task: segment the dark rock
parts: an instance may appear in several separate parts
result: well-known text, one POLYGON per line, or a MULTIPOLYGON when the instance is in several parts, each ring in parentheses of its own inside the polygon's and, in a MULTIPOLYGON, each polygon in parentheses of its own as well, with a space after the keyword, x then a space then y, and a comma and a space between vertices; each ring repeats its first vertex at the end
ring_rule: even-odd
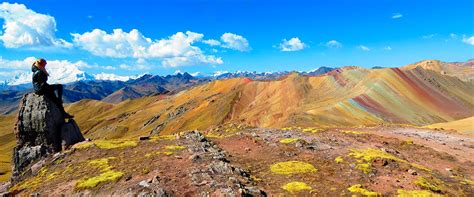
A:
POLYGON ((148 136, 143 136, 139 137, 139 140, 141 141, 145 141, 150 140, 150 137, 148 136))
POLYGON ((65 122, 61 128, 61 134, 62 146, 66 148, 67 148, 75 144, 80 142, 85 141, 85 140, 78 126, 74 120, 72 119, 70 119, 66 124, 65 122))
POLYGON ((13 151, 13 166, 12 181, 15 182, 19 180, 20 176, 32 164, 54 153, 62 150, 62 143, 67 147, 84 140, 76 123, 72 120, 65 124, 64 118, 60 110, 51 100, 44 96, 40 96, 33 93, 30 93, 23 96, 20 102, 17 120, 15 127, 15 132, 17 144, 13 151))

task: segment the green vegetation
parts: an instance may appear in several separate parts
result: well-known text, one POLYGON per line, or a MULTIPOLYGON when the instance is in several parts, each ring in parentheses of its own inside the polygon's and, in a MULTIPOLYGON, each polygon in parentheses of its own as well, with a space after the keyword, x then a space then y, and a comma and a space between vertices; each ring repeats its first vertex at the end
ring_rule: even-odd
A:
POLYGON ((92 160, 91 160, 87 163, 92 166, 96 167, 100 169, 102 173, 97 176, 91 177, 86 177, 82 179, 77 182, 75 187, 77 190, 95 188, 98 184, 103 183, 110 182, 114 182, 121 178, 124 174, 123 172, 116 171, 112 170, 114 168, 113 167, 109 165, 109 160, 117 159, 114 157, 110 157, 108 158, 104 158, 92 160))
POLYGON ((166 150, 175 151, 183 150, 187 147, 183 146, 175 145, 169 145, 171 146, 166 146, 165 148, 166 150))
POLYGON ((432 191, 424 190, 406 190, 398 189, 397 192, 397 197, 434 197, 443 196, 441 195, 437 194, 430 192, 432 191))
POLYGON ((340 163, 344 162, 344 160, 342 156, 339 156, 335 158, 335 162, 339 164, 340 163))
POLYGON ((366 174, 370 174, 368 173, 372 172, 371 165, 367 163, 359 163, 361 164, 357 164, 355 168, 355 169, 363 171, 366 174))
POLYGON ((96 187, 98 184, 108 182, 114 182, 121 178, 124 174, 125 173, 110 170, 108 171, 106 171, 101 174, 97 176, 80 180, 76 183, 76 189, 87 189, 96 187))
POLYGON ((308 163, 297 161, 289 161, 285 162, 281 162, 274 164, 270 167, 271 172, 279 174, 288 175, 302 173, 306 173, 317 172, 317 169, 312 165, 308 163))
POLYGON ((298 182, 294 181, 296 182, 291 182, 286 184, 283 186, 281 187, 285 190, 292 193, 299 192, 305 190, 311 190, 312 188, 310 186, 303 182, 298 182))
POLYGON ((418 179, 413 183, 423 189, 429 190, 435 192, 441 192, 441 190, 437 183, 432 182, 423 177, 418 177, 418 179))
POLYGON ((357 135, 368 134, 366 132, 354 131, 349 130, 345 130, 341 132, 347 134, 357 135))
POLYGON ((86 149, 91 147, 94 145, 101 149, 113 149, 118 148, 135 147, 139 144, 138 143, 137 141, 129 140, 94 140, 96 141, 82 143, 75 145, 74 148, 79 149, 86 149))
POLYGON ((290 144, 298 141, 300 139, 296 138, 287 138, 280 140, 280 143, 285 144, 290 144))
POLYGON ((431 170, 423 166, 418 164, 410 163, 407 161, 399 158, 395 156, 380 150, 374 149, 372 149, 368 148, 370 149, 360 150, 351 150, 351 153, 348 155, 357 159, 361 159, 365 161, 370 163, 377 158, 386 159, 408 164, 416 168, 430 172, 431 170))
POLYGON ((323 129, 315 128, 304 128, 306 129, 302 129, 302 133, 303 132, 315 133, 323 131, 323 129))
POLYGON ((361 184, 357 184, 355 185, 354 185, 348 188, 348 191, 354 193, 359 193, 365 196, 373 197, 374 196, 383 196, 380 193, 367 190, 368 189, 363 188, 361 184))

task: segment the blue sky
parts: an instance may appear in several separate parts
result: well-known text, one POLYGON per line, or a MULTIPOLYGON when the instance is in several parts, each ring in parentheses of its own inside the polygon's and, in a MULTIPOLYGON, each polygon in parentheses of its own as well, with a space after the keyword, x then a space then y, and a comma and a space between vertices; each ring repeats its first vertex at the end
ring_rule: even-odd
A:
POLYGON ((179 71, 210 73, 223 70, 230 71, 242 70, 255 71, 309 70, 322 66, 356 65, 365 67, 380 66, 399 66, 427 59, 438 59, 444 61, 465 61, 474 57, 474 4, 473 0, 461 1, 359 0, 302 1, 260 0, 192 0, 148 1, 143 0, 125 1, 96 1, 90 0, 74 1, 46 0, 32 1, 6 1, 0 9, 0 21, 3 25, 0 43, 0 52, 4 66, 0 60, 0 79, 8 78, 17 68, 8 68, 8 62, 23 61, 29 57, 44 57, 48 60, 66 60, 72 64, 82 61, 84 65, 80 69, 92 73, 106 72, 121 75, 132 75, 146 72, 163 75, 179 71), (34 24, 23 20, 22 12, 34 18, 44 19, 34 24), (134 28, 143 39, 135 44, 131 33, 134 28), (220 44, 212 46, 204 42, 211 38, 220 44), (13 3, 23 4, 26 10, 13 7, 13 3), (117 37, 113 42, 108 42, 107 36, 117 37), (175 39, 170 38, 179 32, 183 33, 175 39), (123 30, 113 35, 114 29, 123 30), (49 21, 52 17, 55 22, 55 26, 49 21), (124 45, 117 48, 118 43, 124 45))

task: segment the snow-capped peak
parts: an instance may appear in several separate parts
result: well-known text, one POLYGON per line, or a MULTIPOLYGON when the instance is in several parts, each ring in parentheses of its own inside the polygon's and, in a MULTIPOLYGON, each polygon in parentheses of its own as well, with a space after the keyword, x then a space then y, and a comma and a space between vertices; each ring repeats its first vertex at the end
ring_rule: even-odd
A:
POLYGON ((133 79, 137 79, 143 76, 143 74, 139 75, 129 76, 123 76, 110 73, 98 73, 100 74, 95 74, 93 75, 95 80, 112 81, 127 81, 133 79))

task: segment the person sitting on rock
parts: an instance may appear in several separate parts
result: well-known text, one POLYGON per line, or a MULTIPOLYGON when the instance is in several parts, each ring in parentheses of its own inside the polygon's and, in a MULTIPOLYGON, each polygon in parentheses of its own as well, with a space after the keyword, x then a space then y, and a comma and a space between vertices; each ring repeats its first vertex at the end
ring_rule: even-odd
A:
POLYGON ((45 59, 41 58, 33 63, 32 67, 33 77, 32 77, 34 92, 39 95, 44 95, 55 103, 62 113, 64 118, 68 119, 73 118, 73 116, 65 112, 63 105, 62 97, 63 85, 61 84, 55 84, 51 85, 47 83, 48 78, 49 74, 46 70, 47 63, 45 59), (56 97, 55 91, 58 95, 56 97))

